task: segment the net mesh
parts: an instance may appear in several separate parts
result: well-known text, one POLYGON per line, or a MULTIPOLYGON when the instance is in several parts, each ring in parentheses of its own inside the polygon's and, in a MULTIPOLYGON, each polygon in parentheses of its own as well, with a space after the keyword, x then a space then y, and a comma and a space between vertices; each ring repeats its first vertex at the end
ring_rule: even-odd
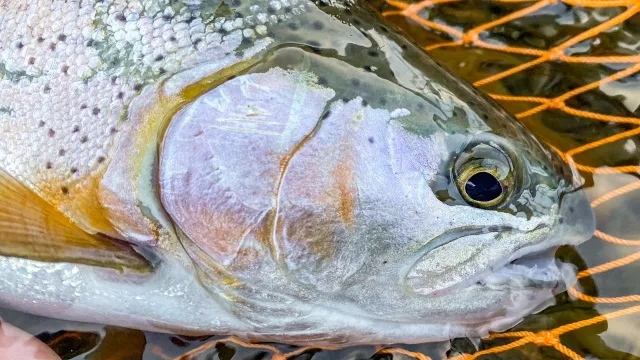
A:
MULTIPOLYGON (((613 124, 626 124, 627 128, 609 135, 604 131, 605 136, 568 149, 557 150, 566 162, 571 162, 583 173, 608 175, 624 173, 640 173, 640 165, 605 166, 581 163, 575 160, 578 155, 640 134, 640 117, 615 115, 580 108, 581 102, 571 100, 609 83, 623 79, 640 72, 640 55, 626 54, 591 55, 594 51, 589 51, 587 55, 575 55, 575 47, 606 33, 610 34, 640 11, 640 0, 489 0, 493 3, 516 5, 515 9, 493 19, 465 29, 457 24, 450 24, 430 19, 430 12, 445 4, 458 3, 472 3, 472 0, 429 0, 410 3, 394 0, 385 0, 387 9, 381 14, 386 17, 402 17, 449 40, 428 44, 425 48, 428 52, 454 47, 470 47, 526 56, 532 59, 514 65, 489 76, 473 81, 474 85, 484 89, 501 80, 511 77, 545 63, 598 64, 610 64, 617 71, 593 81, 567 90, 553 97, 519 96, 500 94, 487 91, 488 95, 512 110, 517 118, 523 120, 544 111, 553 110, 592 121, 613 124), (505 24, 519 20, 559 3, 587 9, 614 9, 613 15, 602 19, 599 23, 579 31, 548 48, 513 46, 492 40, 483 34, 494 31, 505 24), (526 104, 526 109, 514 112, 514 108, 522 109, 526 104), (512 102, 523 106, 508 106, 512 102)), ((529 344, 552 348, 570 359, 581 360, 585 358, 562 342, 561 336, 583 328, 640 312, 640 305, 632 304, 640 301, 640 295, 636 294, 614 297, 601 297, 587 294, 574 287, 567 291, 571 296, 582 301, 595 304, 625 304, 622 308, 593 317, 538 332, 522 331, 491 334, 487 339, 512 339, 508 343, 473 353, 463 353, 452 358, 458 360, 481 359, 529 344)), ((305 347, 287 351, 272 345, 250 343, 234 337, 228 337, 210 341, 174 359, 179 360, 193 359, 222 343, 235 344, 242 347, 265 350, 275 360, 289 359, 310 351, 324 350, 332 351, 337 349, 318 347, 305 347)), ((625 266, 640 260, 640 251, 579 272, 578 280, 625 266)), ((592 201, 591 205, 596 208, 612 200, 640 189, 640 181, 635 181, 608 192, 592 201)), ((373 347, 373 353, 377 355, 389 355, 400 358, 432 359, 427 355, 402 348, 390 347, 373 347)), ((596 229, 594 236, 602 241, 619 246, 640 246, 640 239, 623 239, 596 229)), ((156 349, 156 355, 168 359, 173 358, 162 354, 162 349, 156 349)))

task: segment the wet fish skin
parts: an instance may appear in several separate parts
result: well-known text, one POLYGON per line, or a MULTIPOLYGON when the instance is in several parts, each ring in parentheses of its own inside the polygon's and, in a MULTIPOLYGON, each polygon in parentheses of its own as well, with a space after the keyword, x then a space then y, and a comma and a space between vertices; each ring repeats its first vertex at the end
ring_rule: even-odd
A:
MULTIPOLYGON (((571 177, 555 157, 516 121, 478 91, 461 82, 358 5, 243 1, 229 5, 216 2, 55 2, 2 4, 4 22, 0 34, 12 47, 2 46, 0 92, 0 167, 23 203, 33 203, 29 190, 46 203, 37 206, 49 215, 57 211, 74 221, 63 232, 28 238, 36 252, 26 255, 2 237, 0 264, 0 305, 44 315, 153 330, 187 333, 233 333, 257 339, 302 344, 341 344, 438 341, 458 336, 478 336, 507 327, 553 300, 554 293, 571 284, 575 274, 570 266, 555 263, 545 250, 586 240, 593 231, 593 214, 582 191, 571 192, 571 177), (472 207, 460 196, 452 169, 473 151, 510 168, 510 195, 498 210, 472 207), (117 238, 132 244, 142 257, 122 249, 117 238), (82 229, 73 231, 81 240, 70 242, 64 236, 72 225, 82 229), (52 255, 51 242, 61 248, 52 255)), ((7 218, 15 215, 5 201, 7 218)))

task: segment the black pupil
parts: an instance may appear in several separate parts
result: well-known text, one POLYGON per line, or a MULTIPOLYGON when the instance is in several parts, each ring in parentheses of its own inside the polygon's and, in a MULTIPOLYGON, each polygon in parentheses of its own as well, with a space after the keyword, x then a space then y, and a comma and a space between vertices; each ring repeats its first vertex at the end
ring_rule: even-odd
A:
POLYGON ((486 202, 491 201, 499 197, 502 193, 502 186, 496 177, 486 172, 478 172, 469 178, 465 185, 465 190, 468 196, 472 199, 479 202, 486 202))

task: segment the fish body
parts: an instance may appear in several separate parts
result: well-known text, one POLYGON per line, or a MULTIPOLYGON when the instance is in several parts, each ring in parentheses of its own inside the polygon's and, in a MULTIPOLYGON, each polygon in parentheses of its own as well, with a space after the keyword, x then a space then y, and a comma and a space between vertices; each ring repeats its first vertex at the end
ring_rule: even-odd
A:
POLYGON ((575 174, 505 111, 380 22, 362 4, 295 1, 148 1, 9 1, 0 4, 0 182, 0 305, 42 315, 157 331, 236 334, 254 339, 302 344, 412 343, 482 335, 509 327, 529 313, 542 309, 575 280, 575 269, 552 258, 556 246, 579 244, 593 234, 593 215, 583 192, 574 186, 575 174))

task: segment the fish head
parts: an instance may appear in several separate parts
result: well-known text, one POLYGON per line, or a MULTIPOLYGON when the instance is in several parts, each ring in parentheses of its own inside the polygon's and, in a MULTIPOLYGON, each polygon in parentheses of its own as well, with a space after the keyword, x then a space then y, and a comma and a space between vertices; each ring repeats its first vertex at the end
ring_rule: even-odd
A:
MULTIPOLYGON (((327 58, 296 47, 283 47, 245 74, 229 80, 175 114, 163 139, 159 170, 161 198, 168 213, 199 252, 197 261, 221 264, 240 282, 258 287, 261 291, 281 294, 361 319, 373 319, 374 326, 401 324, 440 326, 426 337, 424 329, 403 335, 403 341, 419 341, 485 333, 512 325, 526 315, 543 307, 575 282, 575 268, 554 259, 554 250, 560 245, 576 245, 590 238, 594 229, 593 213, 584 192, 577 186, 577 175, 555 152, 536 140, 526 128, 487 97, 451 76, 427 56, 423 60, 424 72, 416 71, 424 85, 418 90, 380 77, 339 59, 327 58)), ((331 325, 315 324, 318 330, 331 325)))

